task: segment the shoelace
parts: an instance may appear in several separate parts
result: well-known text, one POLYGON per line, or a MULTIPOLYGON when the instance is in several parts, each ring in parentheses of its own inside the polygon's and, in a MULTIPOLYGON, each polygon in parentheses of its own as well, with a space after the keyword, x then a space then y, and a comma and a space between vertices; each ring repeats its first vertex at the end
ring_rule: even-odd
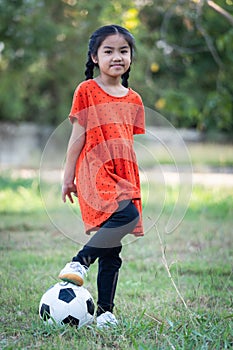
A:
POLYGON ((110 316, 108 320, 107 321, 111 323, 114 323, 115 325, 116 321, 115 318, 111 316, 110 316))
POLYGON ((106 315, 107 317, 106 318, 106 322, 112 323, 116 323, 117 322, 113 314, 110 313, 106 315))
POLYGON ((70 264, 70 267, 74 269, 76 271, 82 274, 87 272, 85 271, 86 269, 80 265, 79 265, 74 262, 70 264))

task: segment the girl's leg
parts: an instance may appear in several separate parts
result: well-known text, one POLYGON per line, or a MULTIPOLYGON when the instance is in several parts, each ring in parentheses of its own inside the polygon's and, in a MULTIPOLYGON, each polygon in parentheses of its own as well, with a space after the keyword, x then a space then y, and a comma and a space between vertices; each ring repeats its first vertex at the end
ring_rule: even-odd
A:
POLYGON ((110 218, 108 219, 88 242, 84 247, 73 259, 73 261, 77 261, 84 265, 88 267, 99 257, 105 255, 109 255, 109 249, 112 248, 121 246, 121 241, 123 237, 132 232, 138 221, 139 217, 138 211, 132 201, 127 200, 119 202, 119 209, 112 214, 110 218))
POLYGON ((87 267, 89 267, 99 257, 99 266, 97 282, 98 290, 98 310, 97 314, 107 311, 112 311, 114 304, 114 299, 117 283, 119 270, 121 266, 121 261, 120 254, 122 246, 121 245, 121 239, 128 233, 132 232, 137 223, 139 218, 139 214, 134 204, 130 201, 123 201, 119 203, 119 208, 102 226, 77 255, 72 259, 87 267))
POLYGON ((107 311, 113 312, 114 303, 114 299, 117 285, 119 270, 121 266, 122 261, 119 255, 121 251, 122 247, 120 246, 111 249, 111 254, 99 257, 98 275, 97 279, 98 293, 98 302, 97 300, 98 307, 97 312, 97 316, 107 311))

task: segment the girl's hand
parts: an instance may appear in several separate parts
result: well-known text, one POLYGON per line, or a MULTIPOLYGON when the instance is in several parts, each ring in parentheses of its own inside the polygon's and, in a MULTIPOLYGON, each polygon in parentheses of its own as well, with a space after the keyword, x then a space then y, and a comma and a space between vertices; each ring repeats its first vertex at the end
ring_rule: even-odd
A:
POLYGON ((72 195, 72 194, 76 196, 77 198, 77 192, 76 185, 74 183, 68 184, 70 185, 63 184, 62 189, 62 199, 65 204, 66 200, 66 196, 68 197, 71 203, 75 203, 74 202, 72 195))

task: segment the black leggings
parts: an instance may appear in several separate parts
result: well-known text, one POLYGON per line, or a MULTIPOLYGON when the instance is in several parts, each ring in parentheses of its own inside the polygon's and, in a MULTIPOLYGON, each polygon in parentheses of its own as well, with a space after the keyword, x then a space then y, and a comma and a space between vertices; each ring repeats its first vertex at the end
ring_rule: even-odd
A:
POLYGON ((82 249, 78 253, 73 259, 73 261, 77 261, 88 267, 98 258, 98 275, 97 279, 98 297, 97 305, 98 305, 97 315, 106 311, 112 311, 114 306, 114 298, 118 279, 118 275, 122 262, 120 255, 122 247, 121 241, 124 236, 133 231, 139 219, 139 213, 132 201, 126 200, 119 202, 119 207, 101 227, 82 249))

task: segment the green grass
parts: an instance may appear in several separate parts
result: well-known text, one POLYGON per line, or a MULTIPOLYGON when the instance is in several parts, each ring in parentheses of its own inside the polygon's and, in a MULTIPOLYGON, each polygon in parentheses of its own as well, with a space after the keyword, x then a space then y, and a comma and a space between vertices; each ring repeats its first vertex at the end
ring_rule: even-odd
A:
MULTIPOLYGON (((57 275, 62 267, 76 252, 81 246, 75 241, 75 231, 70 239, 54 225, 66 212, 70 215, 71 206, 60 205, 59 185, 44 185, 42 193, 47 195, 47 214, 41 200, 38 179, 16 179, 1 176, 0 181, 1 192, 0 197, 0 239, 1 243, 0 298, 1 311, 0 318, 0 349, 85 349, 122 349, 150 350, 159 349, 231 349, 233 345, 233 304, 232 245, 233 205, 232 188, 207 188, 200 186, 194 186, 189 206, 185 201, 179 200, 179 213, 187 212, 177 229, 167 235, 164 230, 170 216, 180 190, 177 186, 164 188, 155 184, 151 184, 149 198, 144 208, 146 234, 142 239, 125 241, 122 254, 124 263, 121 270, 117 292, 115 313, 120 322, 118 328, 102 332, 94 325, 77 330, 68 326, 63 328, 46 326, 39 320, 38 307, 41 296, 48 287, 57 281, 57 275), (161 206, 160 200, 166 191, 166 198, 161 206)), ((93 264, 86 281, 86 285, 96 301, 96 278, 97 266, 93 264)), ((80 222, 77 223, 77 231, 82 229, 80 222)), ((142 188, 144 195, 147 190, 143 184, 142 188)))
POLYGON ((136 139, 135 147, 138 157, 139 163, 147 167, 153 167, 156 165, 167 164, 172 166, 179 165, 190 165, 190 158, 192 161, 193 168, 200 169, 210 167, 216 168, 221 167, 233 167, 233 144, 203 143, 189 143, 184 147, 184 143, 178 144, 170 143, 161 144, 160 142, 155 139, 154 141, 149 140, 140 136, 140 138, 136 139))

